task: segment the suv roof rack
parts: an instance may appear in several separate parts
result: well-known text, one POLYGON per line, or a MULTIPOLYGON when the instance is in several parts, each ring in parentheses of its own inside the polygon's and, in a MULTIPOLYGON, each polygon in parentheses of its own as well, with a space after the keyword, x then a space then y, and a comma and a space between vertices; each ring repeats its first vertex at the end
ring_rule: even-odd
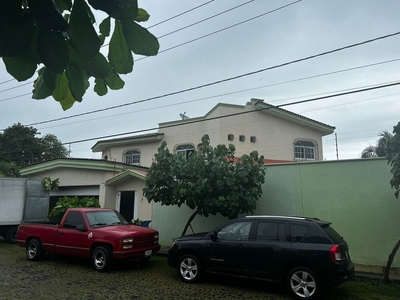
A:
POLYGON ((246 218, 283 218, 292 219, 305 220, 308 218, 303 217, 291 216, 287 216, 271 215, 253 215, 251 216, 246 216, 246 218))

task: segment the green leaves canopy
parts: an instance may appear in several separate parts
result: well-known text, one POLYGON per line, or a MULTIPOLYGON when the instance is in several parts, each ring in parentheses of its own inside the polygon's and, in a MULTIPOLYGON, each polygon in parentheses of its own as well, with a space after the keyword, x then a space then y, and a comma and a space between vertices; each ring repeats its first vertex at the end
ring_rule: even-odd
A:
POLYGON ((220 214, 231 219, 243 213, 253 213, 256 208, 257 201, 263 192, 261 186, 264 182, 265 174, 264 158, 255 151, 248 155, 244 155, 234 164, 235 146, 218 145, 215 149, 210 144, 209 136, 204 135, 198 151, 191 153, 187 159, 184 155, 174 155, 169 151, 165 142, 160 147, 155 157, 156 161, 151 167, 146 178, 146 185, 143 191, 145 196, 150 201, 159 202, 163 205, 175 205, 180 206, 184 204, 197 211, 198 214, 206 216, 220 214))
POLYGON ((393 134, 394 134, 387 144, 387 153, 386 157, 391 167, 391 173, 394 175, 390 181, 391 187, 396 189, 395 195, 397 199, 400 192, 400 121, 395 127, 394 125, 393 134))
POLYGON ((34 83, 33 99, 43 99, 51 96, 60 103, 64 110, 68 109, 77 101, 81 102, 89 84, 89 78, 94 76, 96 83, 94 90, 100 95, 105 95, 109 88, 114 90, 123 88, 124 82, 118 75, 132 73, 134 61, 132 53, 149 56, 158 54, 159 44, 157 38, 136 22, 148 21, 149 15, 145 10, 138 7, 137 0, 15 0, 11 1, 0 1, 0 54, 6 67, 7 72, 19 81, 27 80, 34 75, 38 65, 43 64, 34 83), (95 20, 89 4, 94 8, 106 12, 109 16, 100 23, 98 35, 93 24, 95 20), (109 52, 107 58, 100 53, 100 46, 110 34, 111 24, 111 19, 114 19, 114 27, 109 47, 109 52))

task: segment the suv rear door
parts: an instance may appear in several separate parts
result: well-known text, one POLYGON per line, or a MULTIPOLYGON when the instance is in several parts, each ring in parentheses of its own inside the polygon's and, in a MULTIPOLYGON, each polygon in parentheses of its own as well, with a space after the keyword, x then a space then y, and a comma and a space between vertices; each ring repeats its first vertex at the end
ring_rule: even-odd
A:
POLYGON ((282 272, 286 263, 290 261, 291 253, 291 244, 288 238, 289 227, 287 221, 277 220, 258 220, 256 224, 252 241, 249 251, 247 251, 245 260, 249 260, 248 276, 271 279, 272 280, 279 280, 283 276, 282 272))

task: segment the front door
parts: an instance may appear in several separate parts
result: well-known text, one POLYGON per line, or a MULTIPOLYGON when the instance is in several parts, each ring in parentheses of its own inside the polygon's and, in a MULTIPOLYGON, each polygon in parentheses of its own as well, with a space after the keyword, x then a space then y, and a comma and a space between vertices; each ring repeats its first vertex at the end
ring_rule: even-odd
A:
POLYGON ((135 204, 134 206, 135 200, 135 192, 133 191, 123 191, 121 192, 120 201, 119 213, 129 222, 131 222, 134 218, 134 210, 135 204))
POLYGON ((217 238, 215 241, 209 240, 209 265, 212 270, 218 272, 240 275, 245 273, 247 268, 247 259, 243 259, 247 256, 247 252, 250 246, 250 239, 251 221, 242 221, 238 222, 235 222, 228 225, 217 231, 217 238))
POLYGON ((56 241, 55 241, 57 253, 62 254, 80 256, 90 256, 91 233, 87 231, 80 231, 76 229, 76 225, 84 225, 88 228, 88 224, 86 224, 83 217, 82 212, 78 211, 70 211, 66 217, 64 223, 58 230, 56 234, 56 241))

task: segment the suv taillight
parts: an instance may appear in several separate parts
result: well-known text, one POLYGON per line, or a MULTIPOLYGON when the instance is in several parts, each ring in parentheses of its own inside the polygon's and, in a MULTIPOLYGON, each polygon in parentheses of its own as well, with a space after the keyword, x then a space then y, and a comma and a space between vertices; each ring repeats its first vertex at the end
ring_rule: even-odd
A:
POLYGON ((342 260, 342 256, 341 254, 339 245, 334 245, 330 250, 330 260, 333 262, 337 262, 342 260))

